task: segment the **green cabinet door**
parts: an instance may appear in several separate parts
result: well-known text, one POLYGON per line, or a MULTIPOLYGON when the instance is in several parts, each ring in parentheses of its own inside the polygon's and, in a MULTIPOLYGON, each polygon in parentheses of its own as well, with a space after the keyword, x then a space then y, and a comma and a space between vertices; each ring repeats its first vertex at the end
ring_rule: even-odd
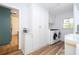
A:
POLYGON ((11 21, 10 14, 11 16, 10 9, 0 6, 0 47, 2 45, 9 44, 11 40, 11 21))

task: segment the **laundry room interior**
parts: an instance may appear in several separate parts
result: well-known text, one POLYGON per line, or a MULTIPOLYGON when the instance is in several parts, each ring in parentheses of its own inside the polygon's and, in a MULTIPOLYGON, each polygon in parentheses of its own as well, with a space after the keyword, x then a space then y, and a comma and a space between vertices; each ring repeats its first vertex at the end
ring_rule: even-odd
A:
POLYGON ((0 22, 0 54, 11 55, 69 55, 73 54, 74 55, 79 54, 79 50, 78 52, 79 46, 78 44, 79 40, 78 42, 79 34, 79 24, 78 26, 79 19, 78 21, 79 17, 78 18, 79 14, 79 4, 73 3, 23 3, 25 4, 17 3, 1 3, 0 6, 0 20, 3 22, 0 22), (6 17, 3 17, 4 16, 6 17))

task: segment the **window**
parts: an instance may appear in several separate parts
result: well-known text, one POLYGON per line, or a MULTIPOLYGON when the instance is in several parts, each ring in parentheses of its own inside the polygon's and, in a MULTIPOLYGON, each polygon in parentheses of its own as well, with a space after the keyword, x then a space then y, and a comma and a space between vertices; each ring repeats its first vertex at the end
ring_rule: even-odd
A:
POLYGON ((74 22, 73 18, 68 18, 70 19, 64 19, 64 28, 67 29, 74 28, 74 22))

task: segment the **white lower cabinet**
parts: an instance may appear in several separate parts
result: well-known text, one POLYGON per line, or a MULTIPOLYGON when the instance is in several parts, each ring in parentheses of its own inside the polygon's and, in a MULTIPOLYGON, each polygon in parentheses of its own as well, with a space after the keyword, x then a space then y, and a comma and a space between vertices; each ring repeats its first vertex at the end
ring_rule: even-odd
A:
POLYGON ((76 55, 79 55, 79 44, 77 44, 76 47, 76 55))
POLYGON ((66 44, 65 42, 65 55, 76 55, 76 47, 72 45, 66 44))

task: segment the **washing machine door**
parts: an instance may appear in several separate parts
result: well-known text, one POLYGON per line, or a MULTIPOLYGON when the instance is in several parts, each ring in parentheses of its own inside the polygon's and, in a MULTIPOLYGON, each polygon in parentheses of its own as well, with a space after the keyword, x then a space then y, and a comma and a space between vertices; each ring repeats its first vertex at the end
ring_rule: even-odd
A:
POLYGON ((56 40, 57 38, 57 33, 54 33, 53 38, 53 40, 56 40))

